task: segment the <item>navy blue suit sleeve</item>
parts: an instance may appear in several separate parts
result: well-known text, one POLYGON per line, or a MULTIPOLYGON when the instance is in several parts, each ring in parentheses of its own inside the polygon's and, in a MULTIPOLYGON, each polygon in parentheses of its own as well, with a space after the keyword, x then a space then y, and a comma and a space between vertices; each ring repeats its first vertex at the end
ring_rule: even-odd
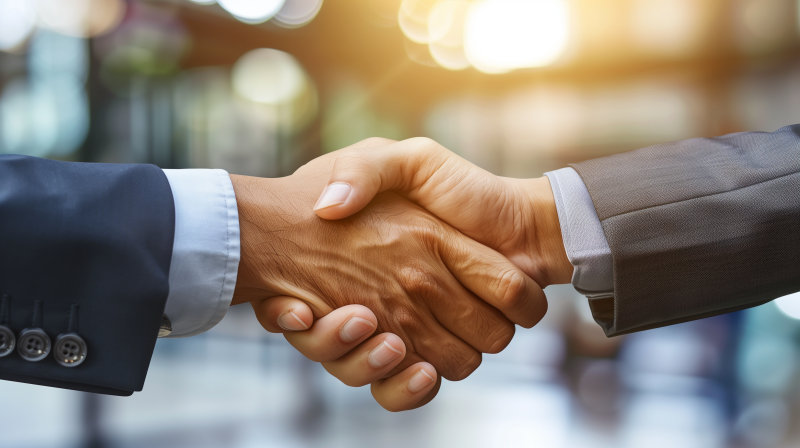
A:
POLYGON ((0 293, 9 296, 8 326, 16 335, 33 324, 35 301, 41 301, 41 327, 54 342, 59 334, 68 332, 72 305, 77 303, 77 332, 85 341, 88 349, 85 361, 76 367, 63 367, 51 356, 37 362, 28 362, 15 352, 0 358, 0 379, 93 392, 126 395, 142 389, 156 340, 169 290, 168 278, 174 237, 174 205, 170 186, 162 170, 151 165, 94 164, 62 162, 16 155, 0 155, 0 293))

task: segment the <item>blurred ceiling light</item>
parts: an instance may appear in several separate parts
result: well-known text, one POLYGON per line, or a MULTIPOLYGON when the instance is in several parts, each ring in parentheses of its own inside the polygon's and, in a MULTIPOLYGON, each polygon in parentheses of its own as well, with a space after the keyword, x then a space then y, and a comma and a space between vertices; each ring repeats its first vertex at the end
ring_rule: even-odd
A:
POLYGON ((702 30, 702 19, 704 15, 704 3, 693 0, 635 0, 631 8, 630 24, 634 45, 645 50, 663 54, 678 55, 686 53, 695 45, 702 30))
POLYGON ((430 41, 428 33, 428 23, 429 13, 437 0, 403 0, 400 6, 398 14, 398 23, 403 33, 412 41, 418 43, 425 44, 430 41))
POLYGON ((800 292, 788 295, 776 299, 775 302, 780 311, 790 318, 796 319, 800 319, 800 292))
POLYGON ((433 42, 429 44, 429 51, 435 62, 447 70, 462 70, 470 67, 470 63, 467 59, 462 46, 454 47, 450 47, 433 42))
POLYGON ((7 51, 12 50, 20 46, 30 34, 35 26, 36 20, 35 2, 31 0, 0 0, 0 50, 7 51))
POLYGON ((301 27, 312 21, 316 17, 322 6, 324 0, 286 0, 286 2, 274 18, 275 23, 288 28, 296 28, 301 27))
POLYGON ((476 68, 487 73, 501 73, 520 68, 539 67, 552 64, 566 51, 569 35, 569 11, 565 0, 479 0, 472 4, 468 13, 465 28, 464 46, 467 58, 476 68))
POLYGON ((285 0, 217 0, 221 7, 227 11, 237 19, 245 23, 252 24, 257 24, 265 22, 269 20, 277 14, 284 5, 285 0))
POLYGON ((290 54, 274 49, 255 49, 242 56, 233 66, 232 77, 233 87, 237 94, 251 101, 274 105, 288 103, 302 93, 303 89, 307 82, 305 72, 296 59, 290 54))
POLYGON ((104 34, 116 28, 123 18, 126 8, 125 3, 121 0, 37 0, 39 22, 42 26, 62 34, 81 37, 92 37, 104 34))
POLYGON ((464 0, 445 0, 437 3, 431 8, 428 19, 429 50, 434 60, 444 68, 452 70, 460 70, 468 68, 470 64, 464 53, 463 44, 464 24, 470 3, 464 0))
POLYGON ((443 45, 450 46, 463 46, 463 40, 464 24, 470 4, 467 0, 445 0, 437 3, 431 9, 427 20, 429 38, 431 42, 437 42, 443 45))
POLYGON ((197 4, 205 5, 209 5, 217 3, 217 0, 188 0, 190 1, 197 4))

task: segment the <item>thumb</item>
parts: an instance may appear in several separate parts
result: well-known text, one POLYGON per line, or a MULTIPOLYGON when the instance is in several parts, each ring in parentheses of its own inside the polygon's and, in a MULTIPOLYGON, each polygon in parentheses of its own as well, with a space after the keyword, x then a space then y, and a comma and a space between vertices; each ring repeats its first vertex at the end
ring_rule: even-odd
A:
POLYGON ((319 217, 331 220, 346 218, 361 210, 380 192, 392 190, 406 197, 412 195, 447 162, 456 160, 457 156, 431 140, 426 138, 414 138, 377 148, 349 148, 340 150, 341 154, 334 162, 330 179, 313 209, 319 217))
POLYGON ((266 299, 252 301, 251 304, 254 310, 259 323, 268 331, 272 333, 283 333, 287 332, 308 330, 314 324, 314 317, 311 308, 304 302, 296 298, 283 296, 279 296, 266 299))

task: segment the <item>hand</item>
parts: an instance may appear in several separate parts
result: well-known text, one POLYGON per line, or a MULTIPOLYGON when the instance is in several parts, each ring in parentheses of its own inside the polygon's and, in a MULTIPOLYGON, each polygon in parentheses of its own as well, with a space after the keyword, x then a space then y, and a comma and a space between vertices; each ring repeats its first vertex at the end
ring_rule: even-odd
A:
MULTIPOLYGON (((405 358, 388 373, 395 374, 426 359, 445 378, 456 380, 466 377, 480 364, 480 352, 493 353, 505 347, 513 335, 513 322, 532 327, 546 311, 545 298, 539 286, 501 255, 469 239, 396 195, 382 195, 358 216, 335 222, 318 219, 311 211, 316 194, 324 185, 336 157, 324 156, 303 167, 293 175, 283 179, 265 179, 231 176, 239 206, 242 254, 233 304, 278 297, 294 297, 303 301, 318 318, 338 307, 355 303, 366 305, 378 315, 375 329, 388 329, 398 334, 408 348, 405 358)), ((360 343, 372 333, 364 330, 364 335, 354 343, 360 343)))
POLYGON ((305 356, 321 363, 326 370, 347 385, 357 388, 370 383, 373 396, 380 405, 391 411, 402 411, 416 408, 424 405, 434 398, 442 382, 432 365, 426 362, 415 363, 399 373, 389 376, 389 372, 402 361, 406 353, 405 345, 399 337, 391 333, 385 333, 369 338, 376 328, 377 320, 369 309, 360 305, 350 305, 340 308, 321 318, 315 324, 311 309, 303 302, 297 299, 282 297, 251 302, 257 317, 264 328, 273 333, 283 333, 287 340, 305 356), (365 335, 354 341, 344 336, 354 325, 367 327, 372 326, 365 335))
POLYGON ((317 215, 323 218, 334 220, 350 216, 363 208, 378 193, 389 190, 394 191, 416 203, 470 237, 505 255, 541 286, 570 282, 573 268, 568 259, 563 245, 555 203, 548 179, 544 177, 533 179, 515 179, 496 176, 464 160, 432 140, 425 138, 415 138, 399 142, 378 138, 365 140, 356 146, 331 153, 337 157, 331 171, 330 179, 315 207, 317 215))

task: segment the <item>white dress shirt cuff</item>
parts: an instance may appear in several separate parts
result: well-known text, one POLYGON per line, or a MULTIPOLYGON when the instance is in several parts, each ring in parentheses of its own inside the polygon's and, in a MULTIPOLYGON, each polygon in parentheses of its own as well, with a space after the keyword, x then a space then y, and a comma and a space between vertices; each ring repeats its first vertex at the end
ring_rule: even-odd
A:
POLYGON ((588 191, 578 173, 573 168, 564 168, 544 174, 549 178, 554 196, 562 235, 568 259, 574 267, 572 284, 577 291, 591 299, 613 296, 613 263, 611 253, 599 219, 588 191))
POLYGON ((236 282, 240 255, 240 246, 238 212, 233 186, 228 173, 222 170, 201 169, 165 170, 173 194, 175 207, 175 236, 169 276, 169 292, 165 312, 172 326, 171 338, 192 336, 207 331, 221 321, 230 306, 236 282))

